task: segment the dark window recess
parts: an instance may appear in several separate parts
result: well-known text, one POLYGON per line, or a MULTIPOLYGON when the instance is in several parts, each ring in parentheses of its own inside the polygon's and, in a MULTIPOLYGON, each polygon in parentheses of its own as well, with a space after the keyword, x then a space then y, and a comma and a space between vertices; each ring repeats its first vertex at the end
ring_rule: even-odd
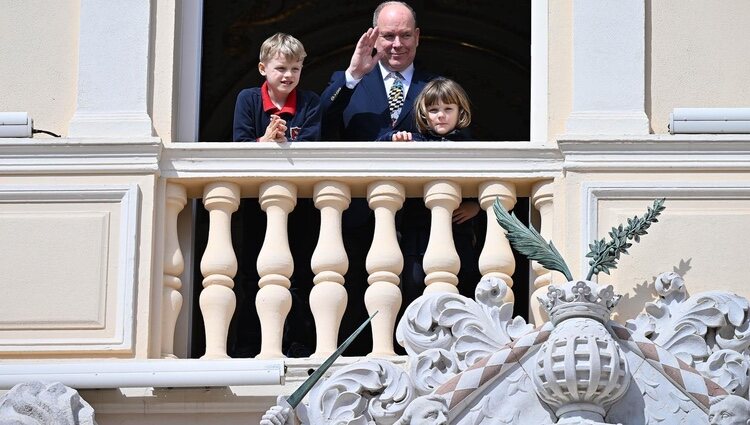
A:
MULTIPOLYGON (((371 26, 372 14, 379 1, 328 0, 262 1, 213 0, 204 2, 203 42, 201 72, 200 141, 231 141, 233 111, 237 94, 244 88, 258 86, 264 81, 257 70, 260 45, 268 37, 279 31, 290 33, 302 41, 307 51, 300 87, 320 93, 325 88, 332 72, 345 69, 348 65, 356 42, 364 31, 371 26)), ((416 11, 421 34, 415 65, 432 72, 454 79, 464 87, 470 98, 474 115, 472 134, 478 140, 529 140, 530 82, 530 1, 469 0, 460 2, 444 0, 426 1, 409 1, 416 11)))
MULTIPOLYGON (((256 199, 243 199, 238 210, 232 217, 232 239, 238 266, 234 289, 237 303, 228 333, 227 352, 233 358, 255 357, 260 350, 261 335, 260 324, 255 308, 255 297, 258 291, 258 278, 256 260, 265 236, 266 218, 256 199)), ((314 322, 309 304, 309 296, 314 276, 309 266, 320 229, 319 215, 310 198, 301 198, 289 218, 290 247, 294 257, 295 264, 291 290, 293 304, 285 326, 282 350, 289 357, 307 357, 314 351, 316 338, 314 322)), ((196 358, 205 354, 205 333, 199 301, 203 277, 200 271, 200 263, 208 238, 208 213, 199 200, 196 207, 194 289, 191 358, 196 358)), ((364 301, 364 293, 367 287, 364 265, 366 252, 350 253, 350 266, 346 284, 349 300, 338 340, 343 341, 367 316, 364 301)), ((514 315, 518 315, 528 320, 530 263, 524 256, 514 251, 516 266, 512 279, 515 298, 514 315)), ((372 346, 371 333, 367 331, 362 333, 345 354, 350 356, 367 354, 372 346)), ((475 220, 474 229, 476 235, 475 254, 478 258, 484 243, 486 228, 486 215, 481 211, 475 220)), ((525 225, 529 223, 529 198, 520 197, 513 211, 525 225)), ((459 286, 461 293, 472 298, 476 282, 462 281, 459 286)), ((405 354, 398 344, 394 344, 399 354, 405 354)))

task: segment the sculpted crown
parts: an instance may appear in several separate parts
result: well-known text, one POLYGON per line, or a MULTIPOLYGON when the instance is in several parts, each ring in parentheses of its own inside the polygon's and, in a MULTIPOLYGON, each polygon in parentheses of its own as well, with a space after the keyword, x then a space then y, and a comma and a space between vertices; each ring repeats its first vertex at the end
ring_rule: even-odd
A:
POLYGON ((578 280, 580 281, 570 281, 564 284, 560 288, 550 285, 546 296, 537 298, 548 313, 554 325, 570 317, 588 317, 604 323, 608 320, 613 309, 619 301, 622 296, 614 294, 612 285, 602 286, 590 281, 578 280))

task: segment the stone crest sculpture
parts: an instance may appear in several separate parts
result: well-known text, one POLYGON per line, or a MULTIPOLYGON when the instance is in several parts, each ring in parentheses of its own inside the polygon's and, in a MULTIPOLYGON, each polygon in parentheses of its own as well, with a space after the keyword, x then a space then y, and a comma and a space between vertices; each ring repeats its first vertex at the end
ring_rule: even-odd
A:
POLYGON ((94 409, 84 400, 80 397, 77 391, 60 383, 29 382, 16 385, 0 399, 0 425, 14 425, 18 424, 37 425, 57 424, 62 425, 97 425, 94 416, 94 409))
POLYGON ((498 220, 514 247, 551 270, 558 270, 570 280, 563 285, 550 285, 547 294, 540 299, 551 320, 535 329, 520 318, 512 318, 512 305, 503 301, 509 289, 501 279, 485 279, 477 285, 474 301, 456 294, 441 293, 422 296, 408 307, 397 328, 397 339, 409 356, 409 372, 399 369, 382 360, 364 360, 341 369, 327 380, 318 383, 311 393, 303 424, 416 424, 428 417, 438 421, 444 413, 449 424, 470 425, 528 424, 627 425, 665 425, 713 423, 750 424, 747 412, 750 362, 750 308, 747 300, 731 293, 716 291, 688 296, 681 276, 662 273, 653 285, 659 299, 647 304, 644 313, 622 325, 609 318, 620 297, 610 287, 590 281, 598 272, 608 273, 664 210, 663 200, 657 200, 644 216, 629 219, 626 225, 613 228, 608 242, 603 239, 590 244, 590 270, 586 280, 574 280, 557 250, 532 228, 525 229, 513 216, 495 206, 498 220))

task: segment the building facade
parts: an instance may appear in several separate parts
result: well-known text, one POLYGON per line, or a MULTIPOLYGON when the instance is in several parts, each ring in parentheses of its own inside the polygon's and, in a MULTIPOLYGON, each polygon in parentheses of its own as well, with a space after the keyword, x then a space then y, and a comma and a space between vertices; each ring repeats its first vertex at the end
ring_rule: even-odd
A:
MULTIPOLYGON (((423 197, 432 212, 431 247, 424 259, 429 292, 452 292, 459 261, 450 241, 450 213, 464 196, 477 197, 488 216, 488 230, 479 265, 482 275, 502 278, 512 289, 515 265, 508 241, 494 221, 491 205, 497 197, 510 210, 518 198, 529 197, 535 224, 545 238, 554 240, 576 278, 586 277, 588 243, 606 236, 611 227, 642 213, 654 198, 666 197, 667 210, 660 221, 611 274, 598 277, 624 296, 614 312, 617 321, 633 320, 657 296, 653 285, 659 273, 675 271, 684 277, 693 293, 719 289, 750 298, 745 242, 750 226, 750 137, 746 134, 670 134, 668 127, 674 108, 747 108, 750 67, 750 5, 743 1, 535 0, 531 2, 530 140, 411 144, 320 142, 283 145, 214 143, 198 140, 202 1, 164 0, 3 1, 0 17, 0 112, 28 111, 36 126, 63 136, 0 138, 0 232, 3 295, 0 299, 0 360, 23 379, 67 374, 85 381, 91 371, 64 368, 80 362, 100 371, 101 379, 76 388, 95 409, 98 423, 253 423, 280 394, 290 394, 335 346, 346 301, 344 278, 347 261, 341 242, 340 217, 352 197, 366 197, 378 220, 368 263, 371 280, 366 301, 368 309, 381 311, 373 323, 373 354, 403 366, 408 359, 395 355, 393 345, 402 261, 392 219, 406 197, 423 197), (268 216, 264 247, 256 260, 261 281, 256 308, 262 325, 263 343, 257 359, 226 359, 226 337, 237 300, 232 290, 237 263, 230 236, 230 218, 243 197, 259 198, 268 216), (294 264, 289 249, 286 221, 298 198, 313 198, 321 212, 321 233, 311 266, 316 278, 311 298, 318 339, 314 357, 283 360, 280 349, 283 324, 291 302, 288 286, 294 264), (208 243, 200 259, 193 244, 195 202, 202 202, 211 217, 208 243), (204 315, 206 352, 202 359, 188 359, 195 309, 204 315), (203 285, 198 305, 192 302, 194 289, 203 285), (198 263, 204 280, 192 277, 198 263), (143 373, 129 382, 129 373, 143 373)), ((562 276, 532 264, 530 321, 539 326, 547 319, 535 298, 551 283, 564 283, 562 276)), ((345 357, 338 366, 356 361, 345 357)))

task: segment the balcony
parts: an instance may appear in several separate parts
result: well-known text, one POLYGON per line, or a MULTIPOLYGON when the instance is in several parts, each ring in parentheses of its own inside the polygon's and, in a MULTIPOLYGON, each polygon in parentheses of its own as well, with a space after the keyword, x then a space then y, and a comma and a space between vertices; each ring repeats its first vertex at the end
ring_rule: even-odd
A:
MULTIPOLYGON (((174 331, 182 302, 181 290, 190 278, 185 271, 180 242, 177 220, 180 212, 190 199, 200 199, 209 213, 208 244, 199 264, 203 279, 199 305, 205 323, 206 359, 227 358, 227 333, 236 305, 233 280, 237 271, 237 259, 232 245, 230 221, 242 198, 257 198, 268 218, 265 238, 256 262, 260 286, 255 303, 261 324, 262 342, 258 359, 282 358, 282 330, 291 305, 290 280, 293 268, 308 266, 294 263, 290 250, 287 220, 299 197, 312 198, 320 214, 320 233, 311 263, 315 285, 309 297, 317 335, 314 358, 325 358, 335 350, 347 299, 344 276, 349 262, 342 242, 341 217, 353 198, 365 198, 375 216, 375 234, 366 259, 369 285, 364 297, 368 313, 379 312, 372 324, 372 356, 394 356, 393 333, 401 295, 398 285, 404 261, 396 238, 394 218, 407 197, 423 198, 432 215, 430 238, 424 260, 427 292, 456 290, 459 259, 452 242, 451 214, 464 197, 476 197, 486 212, 497 197, 508 210, 514 207, 517 196, 529 196, 542 214, 542 233, 551 231, 551 185, 547 184, 562 171, 561 157, 557 149, 520 142, 477 142, 469 143, 299 143, 294 145, 209 143, 172 144, 165 146, 160 161, 161 178, 166 182, 165 246, 162 304, 161 357, 174 356, 174 331)), ((511 285, 515 262, 509 246, 490 209, 485 243, 478 260, 482 276, 498 276, 511 285)), ((542 286, 545 272, 535 265, 542 286)))
MULTIPOLYGON (((370 280, 365 301, 368 310, 379 310, 371 329, 373 340, 372 353, 403 365, 404 357, 394 357, 393 329, 396 318, 401 255, 395 236, 394 215, 407 197, 426 199, 432 218, 430 241, 423 265, 429 277, 427 291, 454 291, 459 258, 452 247, 450 213, 464 197, 476 197, 486 211, 498 196, 506 208, 512 208, 518 197, 528 197, 541 216, 541 233, 549 238, 553 222, 552 181, 562 173, 563 158, 557 147, 518 142, 430 143, 300 143, 287 145, 228 143, 162 143, 156 138, 138 139, 0 139, 0 197, 4 218, 3 237, 16 248, 3 258, 8 281, 0 321, 4 335, 0 356, 9 362, 55 364, 62 359, 107 367, 113 376, 107 391, 85 390, 82 394, 103 416, 154 410, 189 414, 182 400, 204 399, 206 412, 220 412, 228 402, 236 412, 260 412, 273 402, 275 394, 289 393, 338 345, 337 330, 343 320, 346 260, 341 243, 340 218, 352 198, 365 198, 376 217, 374 242, 366 258, 370 280), (182 362, 187 367, 199 360, 186 359, 191 290, 203 284, 199 308, 204 318, 206 347, 203 359, 227 359, 227 333, 235 306, 234 280, 237 261, 229 236, 230 218, 242 198, 259 198, 267 215, 266 237, 257 260, 263 298, 258 312, 262 327, 261 353, 256 358, 285 363, 284 386, 236 386, 207 389, 117 389, 117 370, 128 371, 129 361, 182 362), (282 328, 289 306, 290 268, 311 267, 316 279, 311 297, 317 337, 313 358, 282 359, 282 328), (292 264, 285 223, 298 198, 313 198, 320 215, 321 231, 311 264, 292 264), (196 257, 192 243, 191 200, 203 203, 209 214, 209 235, 204 256, 196 257), (193 278, 191 262, 199 262, 203 280, 193 278)), ((481 274, 499 276, 510 284, 515 264, 508 243, 492 218, 479 261, 481 274)), ((548 274, 535 264, 536 286, 543 286, 548 274)), ((336 365, 352 363, 356 358, 341 358, 336 365)))

